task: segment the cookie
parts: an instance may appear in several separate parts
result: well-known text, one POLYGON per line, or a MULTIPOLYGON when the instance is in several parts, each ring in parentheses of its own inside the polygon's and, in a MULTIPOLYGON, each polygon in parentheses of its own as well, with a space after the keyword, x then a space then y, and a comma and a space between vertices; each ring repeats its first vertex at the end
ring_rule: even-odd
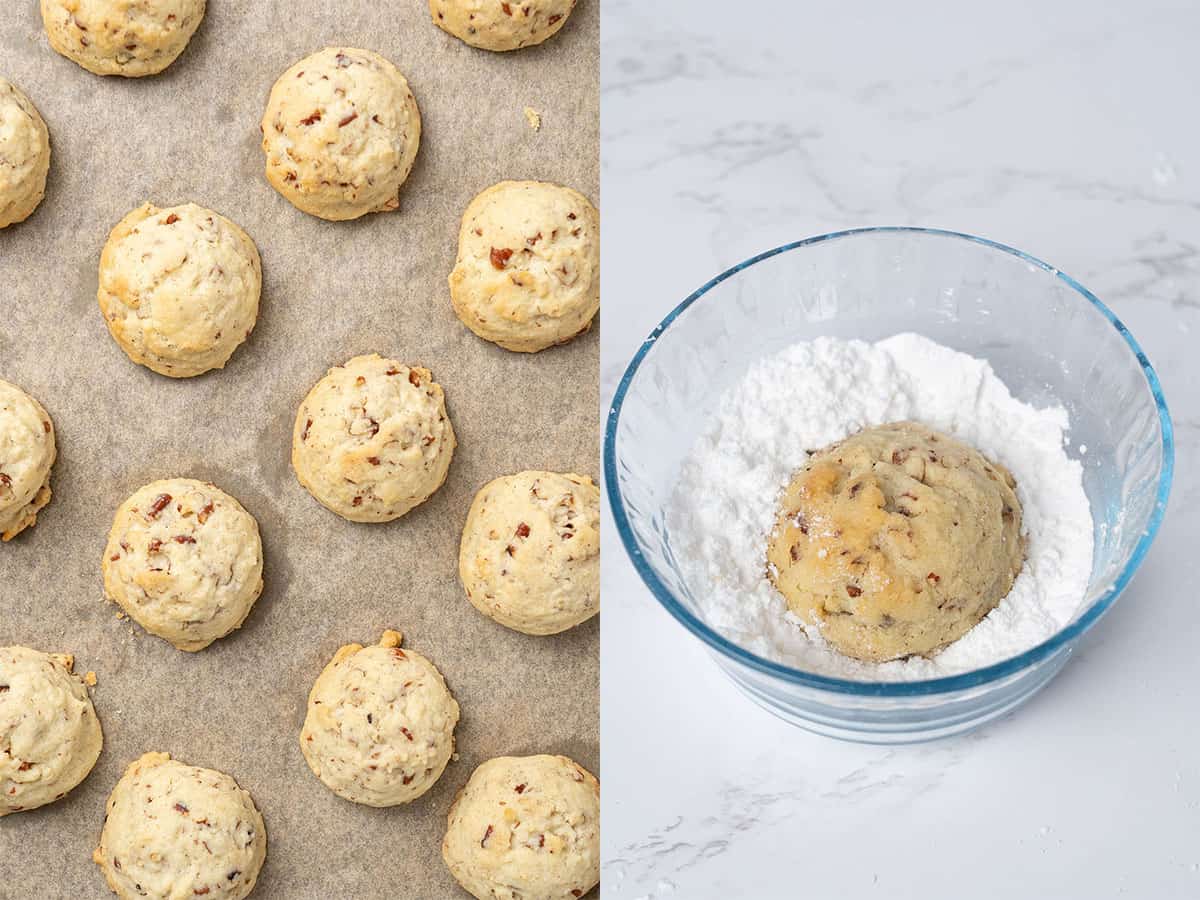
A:
POLYGON ((553 184, 533 181, 505 181, 488 188, 473 199, 464 214, 460 231, 457 261, 448 281, 456 315, 477 335, 511 351, 534 352, 566 342, 589 329, 600 304, 599 213, 579 192, 553 184))
POLYGON ((0 538, 7 542, 25 529, 35 524, 38 513, 51 499, 50 473, 57 455, 54 427, 50 417, 40 403, 16 386, 0 379, 0 538))
POLYGON ((257 319, 262 282, 260 257, 253 241, 239 226, 213 211, 191 203, 162 209, 147 203, 127 214, 111 233, 100 257, 98 302, 109 332, 132 361, 161 374, 177 378, 190 377, 224 367, 234 352, 249 335, 257 319))
POLYGON ((565 24, 575 5, 576 0, 475 0, 429 0, 430 11, 434 22, 445 31, 472 46, 493 51, 509 51, 541 43, 557 33, 565 24))
POLYGON ((427 369, 407 366, 373 354, 356 357, 329 370, 302 401, 295 420, 292 449, 292 465, 301 484, 324 506, 350 521, 375 523, 395 520, 429 498, 444 482, 457 443, 446 408, 443 391, 427 369))
POLYGON ((464 889, 480 900, 559 900, 586 895, 599 881, 600 851, 600 817, 599 783, 593 775, 567 757, 540 755, 520 758, 506 757, 492 759, 478 767, 451 806, 442 852, 449 870, 464 889))
POLYGON ((41 0, 42 18, 51 48, 94 74, 139 77, 157 74, 166 68, 183 52, 204 17, 206 0, 41 0))
POLYGON ((531 635, 555 634, 586 621, 600 610, 600 500, 598 487, 587 476, 536 471, 527 471, 493 480, 477 493, 470 510, 460 544, 459 573, 468 597, 478 610, 506 626, 531 635))
POLYGON ((420 143, 421 121, 418 106, 403 74, 385 58, 368 50, 328 47, 296 63, 275 82, 262 121, 262 145, 266 158, 266 176, 273 187, 299 210, 330 221, 354 219, 373 212, 393 211, 399 207, 399 190, 412 169, 420 143))
POLYGON ((929 656, 966 634, 1007 595, 1023 564, 1022 511, 1011 473, 967 445, 915 422, 900 422, 869 428, 814 454, 785 491, 767 552, 768 574, 794 614, 818 630, 825 641, 844 654, 864 661, 879 662, 915 655, 929 656))
POLYGON ((376 808, 412 802, 430 789, 442 774, 454 750, 454 729, 459 719, 459 708, 435 665, 418 653, 400 648, 402 635, 387 629, 378 645, 365 647, 355 643, 341 647, 317 679, 309 695, 307 715, 300 736, 300 747, 313 773, 339 797, 376 808))
POLYGON ((20 646, 0 647, 0 816, 35 808, 58 800, 84 780, 93 767, 102 749, 103 733, 84 680, 73 673, 73 656, 62 654, 48 654, 20 646))
POLYGON ((267 837, 263 820, 251 797, 226 773, 176 762, 167 753, 150 752, 130 764, 109 797, 100 842, 93 855, 112 891, 122 900, 177 900, 202 896, 207 900, 240 900, 252 893, 267 852, 267 837))
POLYGON ((36 107, 22 91, 0 75, 0 229, 25 220, 37 208, 44 196, 50 160, 49 132, 36 107))
POLYGON ((180 650, 198 651, 241 626, 263 589, 263 554, 257 522, 235 499, 211 484, 190 479, 168 479, 145 485, 126 500, 116 513, 102 562, 105 594, 148 632, 168 640, 180 650))

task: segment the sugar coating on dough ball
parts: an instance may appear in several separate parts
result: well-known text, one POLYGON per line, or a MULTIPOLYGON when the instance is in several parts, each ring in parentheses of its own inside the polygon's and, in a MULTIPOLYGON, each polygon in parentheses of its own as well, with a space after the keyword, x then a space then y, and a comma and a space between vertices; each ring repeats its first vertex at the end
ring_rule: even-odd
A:
POLYGON ((577 0, 429 0, 430 11, 434 22, 445 31, 474 47, 494 51, 509 51, 541 43, 557 33, 565 24, 577 0))
POLYGON ((457 442, 445 405, 444 393, 429 371, 372 354, 356 357, 329 370, 301 403, 294 425, 292 463, 300 483, 325 507, 354 522, 384 522, 398 518, 429 498, 445 481, 457 442))
POLYGON ((410 802, 428 791, 441 776, 454 750, 453 731, 459 719, 459 708, 438 669, 428 659, 410 650, 401 649, 401 634, 387 630, 378 645, 365 647, 354 643, 341 648, 318 677, 309 696, 307 715, 300 736, 300 747, 312 771, 334 793, 349 800, 378 808, 410 802))
POLYGON ((171 479, 153 482, 139 489, 121 505, 115 516, 102 562, 105 593, 147 631, 165 639, 183 651, 198 651, 241 626, 263 589, 263 554, 257 521, 238 501, 212 484, 190 479, 171 479))
POLYGON ((183 378, 222 368, 253 329, 257 319, 262 283, 260 256, 253 241, 239 226, 216 212, 191 203, 162 209, 147 203, 127 214, 111 233, 102 252, 99 270, 98 304, 111 334, 131 360, 165 376, 183 378))
POLYGON ((448 281, 456 315, 477 335, 515 352, 535 352, 566 342, 589 329, 600 305, 599 213, 582 194, 560 185, 531 181, 505 181, 488 188, 474 198, 465 211, 461 225, 457 261, 448 281))
POLYGON ((508 627, 528 634, 543 635, 557 633, 582 623, 600 611, 600 501, 598 487, 586 476, 537 471, 527 471, 495 479, 478 492, 471 507, 460 544, 459 572, 469 600, 483 613, 508 627))
POLYGON ((0 816, 39 807, 59 799, 85 779, 95 764, 102 747, 102 730, 84 681, 73 673, 73 656, 43 653, 22 646, 0 647, 0 816))
POLYGON ((207 900, 240 900, 252 893, 267 852, 267 836, 263 820, 251 797, 232 777, 219 771, 187 765, 171 759, 169 754, 150 752, 130 764, 109 797, 100 842, 93 855, 113 892, 122 900, 178 900, 202 896, 207 900))
POLYGON ((392 211, 399 207, 399 189, 409 176, 417 154, 421 135, 421 114, 406 79, 390 61, 369 50, 329 47, 297 62, 279 77, 272 89, 261 124, 267 178, 274 188, 300 210, 327 220, 349 220, 374 212, 392 211))
POLYGON ((94 74, 140 77, 159 73, 171 64, 184 50, 203 19, 206 5, 205 0, 41 0, 42 18, 51 48, 94 74))
POLYGON ((913 655, 930 656, 968 632, 1007 595, 1023 563, 1022 512, 1011 473, 962 442, 914 422, 899 422, 866 429, 812 455, 785 491, 768 548, 768 573, 796 616, 818 629, 823 639, 845 655, 878 663, 913 655))
POLYGON ((54 427, 51 418, 39 402, 15 385, 0 379, 0 539, 7 542, 25 529, 35 524, 39 512, 51 500, 50 474, 57 455, 54 427))
POLYGON ((31 100, 19 88, 0 75, 0 229, 25 220, 39 205, 44 195, 50 160, 49 132, 45 123, 31 100))
POLYGON ((445 863, 461 886, 479 900, 555 900, 586 895, 599 881, 600 851, 600 788, 596 777, 572 760, 561 756, 498 757, 480 765, 452 804, 442 850, 445 863))

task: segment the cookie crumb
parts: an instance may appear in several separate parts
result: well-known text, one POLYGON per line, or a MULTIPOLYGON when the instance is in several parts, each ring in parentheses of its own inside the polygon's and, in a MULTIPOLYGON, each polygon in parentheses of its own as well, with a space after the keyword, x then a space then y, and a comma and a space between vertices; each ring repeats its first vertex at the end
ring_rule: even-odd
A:
POLYGON ((98 681, 97 677, 94 671, 88 671, 84 677, 84 682, 90 687, 94 687, 97 685, 98 681))
POLYGON ((526 106, 523 111, 526 120, 530 128, 536 132, 540 130, 541 124, 541 117, 540 113, 531 107, 526 106))

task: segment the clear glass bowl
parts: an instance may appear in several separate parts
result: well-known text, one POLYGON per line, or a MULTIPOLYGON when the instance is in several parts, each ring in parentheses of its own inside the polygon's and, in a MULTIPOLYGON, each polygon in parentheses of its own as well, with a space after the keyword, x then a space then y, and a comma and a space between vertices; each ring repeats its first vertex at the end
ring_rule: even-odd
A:
POLYGON ((1053 267, 1012 248, 969 235, 917 228, 866 228, 813 237, 763 253, 715 277, 674 309, 641 346, 622 378, 609 413, 604 453, 606 485, 619 534, 639 575, 668 612, 711 649, 716 662, 750 698, 791 723, 830 736, 876 743, 912 742, 963 732, 996 718, 1030 697, 1062 668, 1077 642, 1122 593, 1148 550, 1165 512, 1173 470, 1172 425, 1157 375, 1129 331, 1091 292, 1053 267), (665 514, 681 463, 709 423, 719 397, 758 358, 821 335, 874 340, 911 330, 974 356, 986 358, 1017 398, 1037 406, 1063 404, 1071 417, 1072 455, 1083 445, 1084 485, 1095 521, 1093 573, 1076 618, 1056 635, 1015 658, 952 677, 910 682, 861 682, 818 675, 761 658, 708 627, 695 597, 705 586, 686 583, 674 561, 665 514))

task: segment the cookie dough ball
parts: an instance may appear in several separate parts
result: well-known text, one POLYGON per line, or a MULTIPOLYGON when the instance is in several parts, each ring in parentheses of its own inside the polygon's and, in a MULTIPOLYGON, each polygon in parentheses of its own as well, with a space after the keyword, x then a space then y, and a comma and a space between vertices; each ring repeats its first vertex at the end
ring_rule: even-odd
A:
POLYGON ((25 529, 35 524, 38 513, 51 499, 50 473, 57 456, 54 428, 50 417, 40 403, 16 386, 0 379, 0 539, 7 542, 25 529))
POLYGON ((468 597, 479 611, 508 627, 528 634, 543 635, 558 633, 586 621, 600 610, 600 500, 598 487, 586 476, 537 471, 527 471, 493 480, 478 492, 470 510, 460 545, 459 572, 468 597))
POLYGON ((429 790, 442 774, 454 750, 453 731, 459 719, 459 708, 436 666, 418 653, 400 648, 402 636, 388 629, 378 645, 365 648, 355 643, 342 647, 318 677, 309 696, 307 715, 300 736, 300 747, 313 773, 339 797, 370 806, 385 807, 411 802, 429 790))
POLYGON ((930 656, 967 633, 1007 595, 1023 563, 1022 511, 1010 472, 957 440, 911 421, 872 427, 813 454, 785 491, 768 549, 769 575, 795 615, 818 629, 826 641, 842 653, 861 660, 879 662, 915 655, 930 656))
POLYGON ((252 893, 268 849, 264 822, 249 793, 225 773, 172 761, 169 754, 150 752, 130 764, 109 797, 100 843, 93 856, 119 900, 178 900, 202 896, 207 900, 240 900, 252 893))
POLYGON ((421 122, 418 106, 404 76, 390 61, 371 51, 348 48, 326 48, 296 63, 279 78, 271 92, 261 125, 267 177, 274 188, 301 211, 330 221, 354 219, 369 213, 396 210, 399 205, 398 191, 411 171, 420 144, 421 122))
POLYGON ((213 485, 190 479, 169 479, 148 484, 129 497, 117 511, 102 562, 105 593, 148 632, 168 640, 180 650, 198 651, 241 626, 263 589, 263 554, 257 522, 235 499, 213 485))
POLYGON ((83 781, 95 764, 102 747, 102 730, 84 681, 73 673, 73 656, 62 654, 48 654, 20 646, 0 647, 0 816, 42 806, 59 799, 83 781))
POLYGON ((165 376, 183 378, 222 368, 254 328, 258 313, 262 279, 260 258, 254 242, 239 226, 215 212, 193 204, 160 209, 148 203, 129 213, 112 231, 102 252, 99 271, 98 303, 110 332, 131 360, 165 376))
POLYGON ((474 47, 495 51, 508 51, 539 44, 556 34, 565 24, 577 0, 512 0, 505 2, 498 0, 428 0, 434 23, 445 31, 474 47))
POLYGON ((599 881, 600 851, 600 818, 599 783, 593 775, 567 757, 540 755, 527 757, 503 757, 490 760, 477 768, 452 805, 442 851, 448 868, 464 889, 480 900, 555 900, 586 895, 599 881))
POLYGON ((25 220, 39 205, 44 195, 50 159, 49 132, 37 109, 23 92, 0 75, 0 229, 25 220))
POLYGON ((511 351, 534 352, 566 342, 589 329, 600 304, 599 213, 587 199, 572 189, 544 182, 506 180, 485 190, 472 200, 462 219, 457 260, 448 282, 456 315, 477 335, 511 351))
POLYGON ((429 498, 444 483, 457 442, 446 409, 443 391, 427 369, 409 366, 372 354, 357 357, 331 369, 312 389, 299 408, 294 428, 292 462, 300 483, 324 506, 350 521, 375 523, 395 520, 429 498))
POLYGON ((41 0, 41 10, 45 28, 51 48, 94 74, 139 77, 160 73, 183 52, 205 14, 205 0, 41 0))

